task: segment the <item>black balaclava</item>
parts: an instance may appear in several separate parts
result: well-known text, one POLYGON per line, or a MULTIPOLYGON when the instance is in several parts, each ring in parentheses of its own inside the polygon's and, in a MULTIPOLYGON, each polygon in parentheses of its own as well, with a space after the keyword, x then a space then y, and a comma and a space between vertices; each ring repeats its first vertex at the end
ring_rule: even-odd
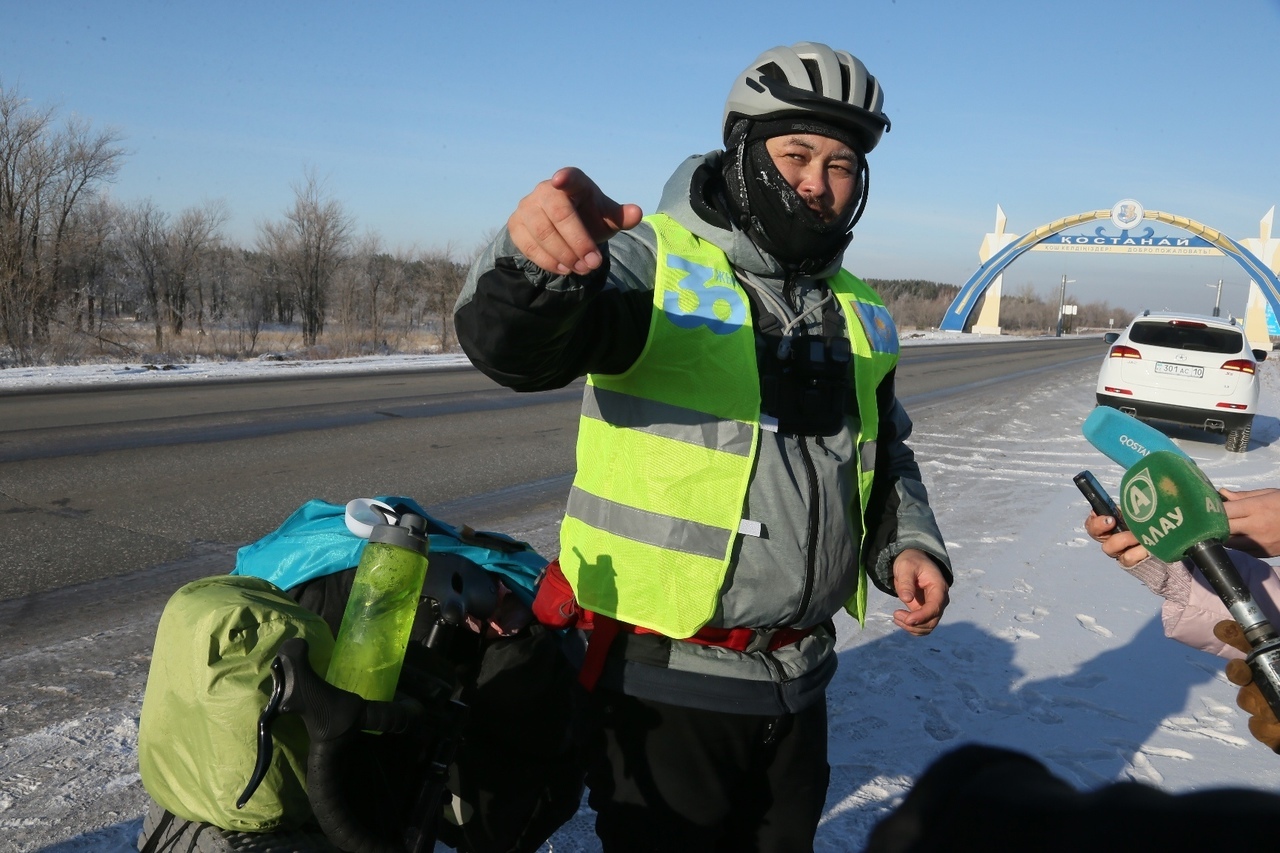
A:
POLYGON ((776 258, 790 271, 811 274, 824 269, 845 249, 852 237, 851 232, 865 205, 867 186, 867 160, 859 150, 852 135, 833 125, 807 119, 787 119, 771 121, 740 119, 729 132, 722 171, 728 202, 737 225, 764 251, 776 258), (846 210, 834 221, 824 222, 782 176, 765 147, 766 139, 790 133, 816 134, 841 141, 858 155, 859 186, 846 210))

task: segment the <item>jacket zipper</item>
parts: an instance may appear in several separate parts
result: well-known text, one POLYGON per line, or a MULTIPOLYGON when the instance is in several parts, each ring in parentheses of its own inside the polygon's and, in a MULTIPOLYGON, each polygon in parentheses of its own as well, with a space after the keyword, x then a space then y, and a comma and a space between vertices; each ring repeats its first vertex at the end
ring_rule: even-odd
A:
POLYGON ((818 501, 819 495, 816 470, 808 444, 807 437, 799 436, 798 446, 801 453, 808 482, 809 500, 807 543, 805 558, 805 573, 799 610, 797 614, 797 619, 803 618, 810 604, 815 581, 817 540, 819 523, 818 501))
MULTIPOLYGON (((818 501, 819 497, 816 468, 810 450, 807 437, 798 435, 797 440, 808 482, 809 502, 805 560, 805 572, 799 609, 796 615, 796 619, 802 619, 810 605, 815 584, 817 543, 819 523, 818 501)), ((784 300, 792 309, 795 316, 800 316, 804 305, 797 299, 795 290, 797 275, 791 272, 785 279, 782 290, 784 300)))

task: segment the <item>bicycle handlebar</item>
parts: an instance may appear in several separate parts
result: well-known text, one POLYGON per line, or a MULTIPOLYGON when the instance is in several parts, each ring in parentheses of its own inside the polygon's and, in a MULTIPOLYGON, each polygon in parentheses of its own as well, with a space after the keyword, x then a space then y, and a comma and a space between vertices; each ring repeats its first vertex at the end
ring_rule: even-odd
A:
POLYGON ((373 702, 328 684, 310 667, 307 641, 294 637, 282 643, 272 664, 273 688, 271 699, 258 720, 258 758, 251 778, 236 807, 246 804, 267 774, 271 761, 272 749, 271 724, 280 713, 294 713, 302 716, 311 743, 307 763, 308 794, 318 824, 332 842, 351 853, 405 853, 405 841, 398 832, 363 819, 351 806, 342 786, 344 759, 356 745, 360 731, 426 736, 425 726, 428 716, 424 707, 413 699, 400 699, 390 702, 373 702))

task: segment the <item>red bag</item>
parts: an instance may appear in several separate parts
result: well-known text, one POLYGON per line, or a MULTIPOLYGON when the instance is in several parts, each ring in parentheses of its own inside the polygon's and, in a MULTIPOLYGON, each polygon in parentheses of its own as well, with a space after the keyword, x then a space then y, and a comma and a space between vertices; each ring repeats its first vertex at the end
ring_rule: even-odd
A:
POLYGON ((572 589, 562 572, 557 558, 549 563, 541 580, 532 607, 535 617, 543 625, 551 628, 560 629, 577 627, 590 632, 594 628, 593 613, 582 608, 577 602, 572 589))

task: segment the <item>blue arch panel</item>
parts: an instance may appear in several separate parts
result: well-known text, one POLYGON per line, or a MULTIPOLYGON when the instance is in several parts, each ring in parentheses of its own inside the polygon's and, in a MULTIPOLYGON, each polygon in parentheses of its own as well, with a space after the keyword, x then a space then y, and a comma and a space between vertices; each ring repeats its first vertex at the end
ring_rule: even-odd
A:
MULTIPOLYGON (((1092 220, 1109 218, 1111 211, 1091 211, 1054 221, 1025 234, 1002 249, 980 266, 960 290, 944 315, 939 328, 946 331, 963 331, 981 296, 1007 266, 1022 254, 1041 242, 1063 231, 1092 220)), ((1205 238, 1238 264, 1253 281, 1257 282, 1275 314, 1280 318, 1280 280, 1260 259, 1231 238, 1192 220, 1147 210, 1145 218, 1157 220, 1205 238)))

